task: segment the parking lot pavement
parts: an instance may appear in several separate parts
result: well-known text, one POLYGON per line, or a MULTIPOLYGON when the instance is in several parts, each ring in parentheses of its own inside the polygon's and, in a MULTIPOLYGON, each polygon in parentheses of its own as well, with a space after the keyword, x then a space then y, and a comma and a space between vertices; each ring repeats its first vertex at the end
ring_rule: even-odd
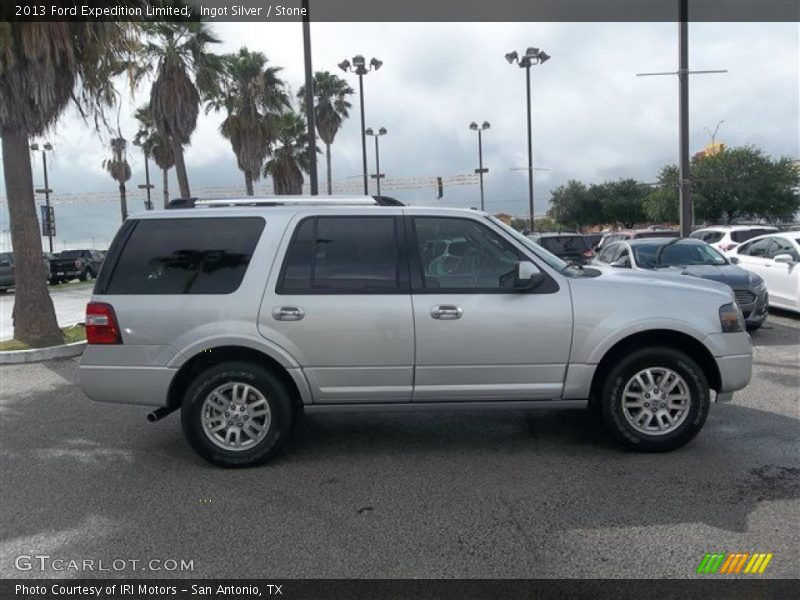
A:
MULTIPOLYGON (((58 324, 63 327, 73 325, 84 320, 86 305, 91 295, 93 287, 93 282, 79 283, 60 287, 51 287, 50 292, 56 312, 58 324)), ((13 293, 0 294, 0 341, 13 338, 13 327, 12 314, 15 297, 13 293)))
POLYGON ((401 415, 330 415, 304 418, 285 453, 267 466, 248 470, 217 470, 198 459, 183 440, 177 414, 151 426, 144 421, 146 408, 93 404, 77 388, 77 360, 0 367, 0 577, 41 576, 37 571, 16 572, 13 559, 20 554, 43 554, 70 559, 193 560, 194 571, 164 574, 127 569, 115 574, 136 577, 176 575, 205 577, 691 577, 705 552, 771 552, 775 555, 763 577, 800 577, 800 449, 799 438, 800 319, 776 315, 755 335, 754 381, 729 404, 714 405, 704 430, 690 445, 674 453, 651 455, 628 453, 612 443, 586 412, 496 412, 401 415))

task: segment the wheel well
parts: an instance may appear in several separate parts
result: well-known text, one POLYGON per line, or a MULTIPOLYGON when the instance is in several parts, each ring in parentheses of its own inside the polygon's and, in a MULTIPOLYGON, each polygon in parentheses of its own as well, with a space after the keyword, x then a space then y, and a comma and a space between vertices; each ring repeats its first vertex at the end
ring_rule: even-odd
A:
POLYGON ((302 398, 296 384, 285 368, 273 358, 259 351, 250 348, 237 346, 222 346, 204 350, 193 357, 183 365, 173 379, 168 394, 168 407, 173 408, 178 408, 182 401, 184 392, 196 375, 207 368, 225 361, 233 360, 250 362, 266 368, 279 377, 294 400, 298 405, 302 403, 302 398))
POLYGON ((666 346, 684 352, 697 362, 707 379, 711 389, 718 390, 721 386, 721 376, 714 357, 702 343, 692 336, 675 331, 667 330, 651 330, 637 333, 621 340, 609 349, 603 357, 595 370, 591 388, 591 394, 593 398, 597 398, 605 377, 615 363, 622 357, 631 352, 645 347, 666 346))

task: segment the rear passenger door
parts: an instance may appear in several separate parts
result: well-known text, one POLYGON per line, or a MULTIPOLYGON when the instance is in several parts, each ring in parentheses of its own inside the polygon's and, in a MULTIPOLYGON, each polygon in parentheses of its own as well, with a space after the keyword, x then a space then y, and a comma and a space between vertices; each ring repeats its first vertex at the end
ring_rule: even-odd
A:
POLYGON ((316 402, 325 403, 378 402, 407 402, 411 399, 413 379, 414 334, 407 261, 403 247, 403 223, 398 212, 378 215, 317 215, 297 217, 290 227, 291 237, 282 247, 280 269, 270 282, 259 316, 259 329, 262 335, 282 346, 296 358, 304 370, 316 402))

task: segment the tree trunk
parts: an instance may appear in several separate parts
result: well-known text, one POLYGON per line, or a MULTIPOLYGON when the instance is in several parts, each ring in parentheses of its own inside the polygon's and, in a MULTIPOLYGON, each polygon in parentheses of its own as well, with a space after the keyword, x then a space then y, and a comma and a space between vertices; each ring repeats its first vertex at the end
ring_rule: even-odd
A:
POLYGON ((163 198, 164 208, 167 209, 170 200, 169 195, 169 184, 168 169, 162 169, 163 183, 163 198))
POLYGON ((327 191, 328 195, 332 195, 332 176, 331 161, 330 144, 326 142, 326 154, 327 176, 327 191))
POLYGON ((244 171, 246 190, 246 195, 250 196, 254 196, 253 183, 253 179, 251 173, 248 171, 244 171))
POLYGON ((126 188, 125 183, 121 182, 119 185, 120 198, 121 204, 121 213, 123 223, 127 219, 128 213, 127 207, 126 188))
POLYGON ((190 198, 191 196, 187 174, 184 159, 183 148, 180 142, 177 138, 173 137, 172 139, 174 155, 175 155, 175 166, 181 198, 190 198))
POLYGON ((33 193, 33 184, 27 134, 9 129, 2 131, 2 146, 3 164, 15 267, 15 293, 12 317, 14 324, 14 337, 32 347, 42 347, 63 344, 63 336, 57 322, 53 304, 48 292, 39 227, 33 193))

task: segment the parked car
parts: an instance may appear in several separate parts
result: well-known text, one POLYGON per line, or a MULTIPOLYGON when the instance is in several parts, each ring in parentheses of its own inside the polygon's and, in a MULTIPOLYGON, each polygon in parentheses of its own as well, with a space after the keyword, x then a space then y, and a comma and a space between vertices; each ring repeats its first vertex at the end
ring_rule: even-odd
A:
POLYGON ((584 265, 591 261, 594 256, 594 251, 592 246, 587 240, 584 235, 576 233, 533 233, 526 236, 531 240, 566 262, 573 262, 580 265, 584 265))
POLYGON ((662 239, 632 240, 628 242, 614 242, 603 249, 597 257, 595 264, 628 269, 655 271, 664 275, 682 274, 721 282, 730 286, 743 313, 747 329, 752 330, 760 328, 766 320, 768 311, 768 287, 762 277, 733 264, 723 255, 704 242, 690 238, 674 239, 662 239))
MULTIPOLYGON (((7 290, 15 287, 15 265, 14 254, 10 252, 0 253, 0 292, 5 293, 7 290)), ((46 280, 50 278, 50 267, 46 255, 44 260, 46 280)))
POLYGON ((86 281, 95 277, 99 273, 103 258, 97 250, 66 250, 56 254, 54 258, 50 260, 51 276, 49 281, 53 284, 69 281, 76 278, 82 281, 86 281))
POLYGON ((93 400, 153 406, 147 420, 155 421, 180 408, 184 434, 195 451, 208 461, 226 467, 251 466, 268 460, 286 444, 299 413, 368 410, 596 408, 613 437, 626 446, 641 451, 666 451, 685 445, 702 429, 715 391, 717 401, 727 401, 751 380, 751 343, 731 288, 715 281, 662 278, 610 269, 603 271, 570 265, 493 217, 474 210, 406 207, 384 198, 275 197, 267 199, 192 201, 193 208, 140 213, 128 219, 116 235, 86 311, 87 346, 80 361, 80 386, 93 400), (466 242, 457 259, 443 263, 431 248, 444 249, 456 239, 466 242))
POLYGON ((765 280, 769 293, 769 304, 774 307, 800 313, 800 230, 765 235, 751 239, 737 248, 729 255, 730 259, 749 271, 757 274, 765 280))
POLYGON ((690 237, 701 240, 714 247, 722 252, 726 253, 731 251, 744 242, 755 237, 778 231, 777 228, 769 226, 716 226, 699 229, 693 232, 690 237))
POLYGON ((625 229, 619 230, 605 234, 597 246, 596 251, 598 252, 608 244, 612 242, 623 240, 658 238, 675 238, 680 237, 679 232, 669 228, 657 226, 640 229, 625 229))
POLYGON ((584 238, 591 249, 595 250, 600 243, 605 234, 606 233, 600 232, 593 233, 589 233, 583 234, 584 238))

